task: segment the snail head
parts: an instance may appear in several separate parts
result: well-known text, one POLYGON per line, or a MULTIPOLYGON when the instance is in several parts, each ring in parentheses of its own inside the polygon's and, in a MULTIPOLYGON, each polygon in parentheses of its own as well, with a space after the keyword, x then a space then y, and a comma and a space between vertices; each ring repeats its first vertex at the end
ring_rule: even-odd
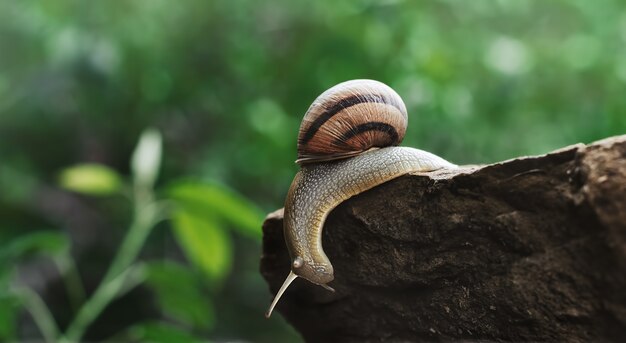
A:
POLYGON ((317 284, 330 291, 334 292, 334 289, 326 284, 330 282, 334 279, 333 267, 329 264, 325 265, 321 264, 306 263, 300 256, 293 259, 291 270, 275 297, 265 316, 269 318, 279 300, 292 282, 298 277, 303 278, 313 283, 317 284))

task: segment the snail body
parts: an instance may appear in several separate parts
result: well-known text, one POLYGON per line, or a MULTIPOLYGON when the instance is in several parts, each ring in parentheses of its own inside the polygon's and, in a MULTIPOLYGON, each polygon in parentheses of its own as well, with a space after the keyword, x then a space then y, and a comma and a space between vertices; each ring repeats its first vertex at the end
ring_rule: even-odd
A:
POLYGON ((298 163, 302 168, 295 176, 286 198, 284 214, 284 234, 291 260, 291 271, 273 301, 266 315, 268 318, 284 292, 298 276, 332 291, 328 284, 334 279, 333 268, 322 247, 322 229, 327 216, 337 205, 353 196, 393 179, 411 172, 427 172, 445 168, 455 168, 455 165, 431 153, 414 148, 393 146, 400 143, 406 130, 407 122, 406 108, 398 94, 386 85, 372 80, 352 80, 340 84, 328 90, 317 98, 306 113, 301 125, 298 142, 298 163))

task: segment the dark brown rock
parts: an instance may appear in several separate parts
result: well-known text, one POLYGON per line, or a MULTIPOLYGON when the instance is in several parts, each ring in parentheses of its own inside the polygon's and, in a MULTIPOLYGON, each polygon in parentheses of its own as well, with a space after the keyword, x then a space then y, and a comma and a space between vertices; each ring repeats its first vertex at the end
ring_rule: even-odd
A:
MULTIPOLYGON (((323 234, 323 246, 335 269, 334 294, 302 279, 296 280, 276 308, 308 341, 334 342, 427 341, 471 340, 488 341, 626 341, 626 136, 619 136, 588 145, 574 145, 543 156, 519 158, 487 166, 462 167, 458 170, 401 177, 346 201, 329 215, 323 234)), ((289 271, 289 260, 282 233, 282 209, 269 215, 265 221, 261 270, 274 295, 289 271)))

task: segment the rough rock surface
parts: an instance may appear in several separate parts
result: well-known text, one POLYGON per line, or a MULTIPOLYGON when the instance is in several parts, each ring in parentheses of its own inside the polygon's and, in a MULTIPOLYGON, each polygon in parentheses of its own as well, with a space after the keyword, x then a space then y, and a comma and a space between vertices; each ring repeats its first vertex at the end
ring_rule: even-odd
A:
MULTIPOLYGON (((468 166, 452 171, 403 176, 350 199, 339 206, 329 215, 323 233, 323 246, 335 269, 334 293, 298 278, 283 297, 277 309, 302 335, 307 342, 446 341, 455 340, 502 341, 626 341, 626 135, 611 138, 588 145, 573 145, 543 156, 519 158, 486 166, 468 166)), ((269 214, 263 226, 263 253, 260 269, 274 295, 289 272, 289 259, 282 232, 282 210, 269 214)))

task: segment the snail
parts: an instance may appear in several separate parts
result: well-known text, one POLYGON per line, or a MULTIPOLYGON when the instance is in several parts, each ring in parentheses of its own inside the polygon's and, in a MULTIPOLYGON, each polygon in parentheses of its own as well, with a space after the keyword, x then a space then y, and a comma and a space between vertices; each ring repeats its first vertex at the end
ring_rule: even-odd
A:
POLYGON ((397 146, 404 137, 408 121, 407 110, 400 96, 385 84, 372 80, 351 80, 339 84, 322 93, 309 108, 303 118, 298 135, 298 158, 296 162, 301 168, 294 178, 287 195, 284 212, 284 235, 291 260, 291 270, 272 302, 266 314, 268 318, 284 292, 296 278, 300 277, 334 292, 328 284, 334 279, 333 267, 322 248, 322 231, 325 220, 330 211, 349 198, 402 175, 413 172, 427 172, 445 168, 453 168, 457 166, 431 153, 417 149, 397 146))

